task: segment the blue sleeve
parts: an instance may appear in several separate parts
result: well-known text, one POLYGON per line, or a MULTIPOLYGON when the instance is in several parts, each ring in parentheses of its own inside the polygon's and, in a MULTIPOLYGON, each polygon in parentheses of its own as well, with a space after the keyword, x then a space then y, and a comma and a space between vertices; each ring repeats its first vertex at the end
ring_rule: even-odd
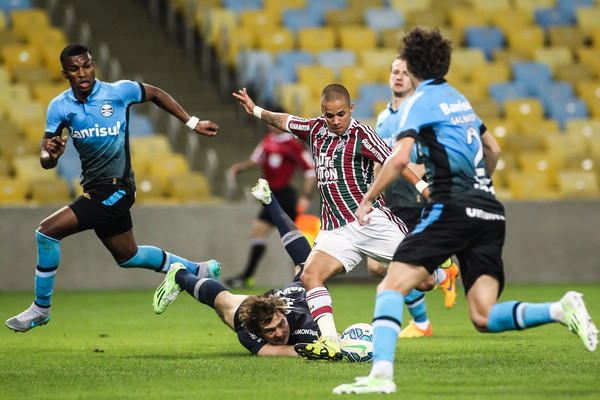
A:
POLYGON ((60 134, 62 130, 66 125, 61 114, 60 109, 59 103, 56 99, 52 100, 47 109, 45 133, 44 138, 51 138, 60 134))
POLYGON ((139 103, 143 101, 144 97, 144 91, 143 87, 141 83, 128 80, 122 80, 109 84, 113 86, 119 95, 123 99, 123 103, 127 106, 134 103, 139 103))

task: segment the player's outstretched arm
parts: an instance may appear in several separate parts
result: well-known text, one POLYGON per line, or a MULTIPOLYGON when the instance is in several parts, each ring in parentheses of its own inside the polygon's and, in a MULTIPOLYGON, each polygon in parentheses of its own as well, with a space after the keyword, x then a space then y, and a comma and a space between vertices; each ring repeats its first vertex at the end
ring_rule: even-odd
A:
POLYGON ((276 345, 266 344, 258 351, 257 356, 277 356, 281 357, 290 356, 298 356, 295 350, 293 345, 276 345))
POLYGON ((142 101, 151 101, 159 107, 173 115, 186 124, 186 126, 200 134, 207 136, 214 136, 218 134, 219 126, 213 122, 208 120, 200 120, 195 116, 190 117, 180 104, 170 95, 160 88, 147 84, 143 84, 145 92, 145 97, 142 101))
POLYGON ((277 113, 266 110, 256 105, 247 93, 246 88, 243 88, 236 93, 232 93, 233 95, 239 102, 248 114, 252 115, 283 131, 286 131, 286 124, 287 120, 290 115, 286 113, 277 113))
POLYGON ((40 154, 40 160, 41 166, 45 169, 50 169, 56 167, 58 160, 65 150, 66 140, 67 142, 67 136, 63 137, 60 134, 50 139, 43 139, 42 148, 40 154))

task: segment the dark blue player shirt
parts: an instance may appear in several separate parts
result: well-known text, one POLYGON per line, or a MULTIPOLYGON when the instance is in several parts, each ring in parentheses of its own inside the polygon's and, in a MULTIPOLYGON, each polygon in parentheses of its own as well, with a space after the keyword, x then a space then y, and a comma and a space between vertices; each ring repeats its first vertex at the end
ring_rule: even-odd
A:
MULTIPOLYGON (((286 317, 288 323, 290 327, 290 335, 288 345, 293 345, 299 343, 311 343, 320 338, 320 332, 316 323, 313 319, 306 301, 306 293, 305 289, 300 282, 294 281, 288 285, 283 289, 276 289, 271 292, 271 297, 277 297, 281 298, 285 301, 287 310, 286 317)), ((251 352, 256 355, 259 351, 267 342, 261 337, 244 330, 242 326, 236 326, 239 342, 251 352)))

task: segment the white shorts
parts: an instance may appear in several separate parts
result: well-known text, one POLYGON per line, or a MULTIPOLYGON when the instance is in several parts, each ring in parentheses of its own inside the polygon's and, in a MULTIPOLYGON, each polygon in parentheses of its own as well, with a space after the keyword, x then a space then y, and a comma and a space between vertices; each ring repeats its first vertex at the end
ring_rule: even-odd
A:
POLYGON ((398 246, 405 236, 398 223, 393 221, 381 209, 375 209, 369 215, 370 221, 368 225, 362 226, 356 221, 330 231, 321 230, 315 240, 313 250, 320 250, 332 256, 342 263, 346 272, 350 272, 366 255, 384 264, 387 268, 398 246))

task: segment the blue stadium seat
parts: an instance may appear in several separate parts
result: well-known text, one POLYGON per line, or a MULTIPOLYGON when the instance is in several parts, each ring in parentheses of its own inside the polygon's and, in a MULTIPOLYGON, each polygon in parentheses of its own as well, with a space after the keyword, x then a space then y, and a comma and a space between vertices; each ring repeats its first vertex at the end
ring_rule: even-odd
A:
POLYGON ((588 118, 588 109, 586 104, 582 99, 577 98, 565 101, 564 99, 554 99, 550 102, 547 110, 549 118, 556 120, 563 131, 565 128, 566 122, 572 119, 588 118))
POLYGON ((400 10, 393 8, 369 8, 364 11, 365 24, 380 35, 383 30, 403 28, 405 22, 404 17, 400 10))
POLYGON ((594 0, 557 0, 556 5, 559 9, 562 9, 574 11, 579 8, 593 7, 596 5, 595 4, 594 0))
POLYGON ((521 84, 517 82, 501 82, 497 83, 489 84, 489 92, 490 96, 497 104, 501 111, 503 111, 503 105, 505 101, 517 99, 530 97, 528 93, 527 88, 521 84))
POLYGON ((223 6, 227 9, 237 14, 244 11, 259 10, 263 8, 263 0, 223 0, 223 6))
POLYGON ((289 81, 293 81, 297 80, 296 71, 296 67, 299 65, 311 65, 315 63, 314 58, 311 52, 303 50, 290 50, 288 51, 282 51, 277 53, 276 58, 276 64, 281 71, 282 74, 290 78, 289 81))
MULTIPOLYGON (((352 117, 362 122, 365 122, 365 120, 371 119, 374 117, 373 110, 373 101, 367 98, 360 97, 357 99, 353 99, 354 107, 352 117)), ((390 97, 389 92, 389 86, 388 89, 388 98, 390 97)))
POLYGON ((575 99, 575 94, 573 86, 570 82, 563 81, 561 82, 552 82, 549 84, 540 87, 538 95, 540 100, 544 106, 545 110, 549 110, 550 104, 554 101, 559 101, 561 100, 565 102, 570 100, 575 99))
POLYGON ((370 108, 372 109, 372 103, 379 101, 389 101, 391 94, 390 88, 388 83, 364 83, 359 86, 359 99, 370 102, 371 104, 370 108))
POLYGON ((147 116, 134 111, 135 110, 130 109, 129 128, 130 137, 148 136, 157 133, 151 121, 147 116))
POLYGON ((538 96, 540 87, 550 83, 552 80, 552 72, 548 64, 540 62, 524 61, 514 61, 511 66, 514 81, 525 87, 527 90, 527 94, 534 97, 538 96))
POLYGON ((304 28, 319 27, 324 24, 324 15, 323 11, 317 8, 291 8, 282 10, 282 25, 296 33, 299 29, 304 28))
POLYGON ((241 86, 256 85, 252 87, 261 87, 264 83, 266 75, 266 71, 273 65, 273 56, 269 51, 254 50, 249 51, 243 51, 238 54, 238 65, 242 65, 245 67, 240 69, 239 79, 241 86))
POLYGON ((319 0, 308 0, 306 5, 308 9, 318 10, 325 14, 325 12, 332 10, 339 10, 347 8, 347 0, 325 0, 327 1, 319 0))
POLYGON ((81 164, 78 153, 73 144, 73 141, 69 139, 65 147, 65 151, 58 161, 57 170, 58 175, 67 181, 72 191, 76 191, 74 186, 76 179, 80 176, 82 171, 81 164))
POLYGON ((332 49, 319 52, 317 56, 317 60, 319 64, 324 65, 332 69, 338 78, 340 77, 340 71, 341 67, 346 66, 354 66, 356 63, 356 56, 354 52, 350 50, 338 49, 332 49))
POLYGON ((545 29, 555 26, 565 26, 574 25, 576 21, 575 14, 574 10, 561 8, 552 7, 550 8, 544 8, 536 9, 534 13, 536 23, 540 26, 545 29))
POLYGON ((505 42, 503 33, 502 33, 501 29, 495 26, 472 26, 466 28, 465 34, 467 46, 481 49, 485 54, 487 61, 492 61, 494 52, 495 50, 503 47, 505 42))
POLYGON ((10 13, 12 10, 27 9, 33 7, 31 0, 0 0, 0 10, 4 11, 5 15, 10 18, 10 13))

